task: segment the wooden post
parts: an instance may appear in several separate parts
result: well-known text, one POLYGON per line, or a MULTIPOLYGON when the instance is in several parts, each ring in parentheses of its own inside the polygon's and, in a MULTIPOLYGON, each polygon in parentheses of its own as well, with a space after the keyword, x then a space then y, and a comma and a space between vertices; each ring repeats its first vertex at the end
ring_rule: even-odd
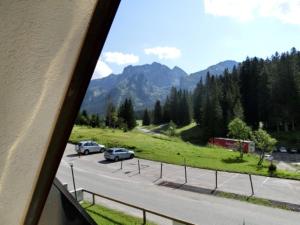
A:
POLYGON ((216 169, 215 174, 215 189, 217 189, 218 185, 218 179, 217 174, 218 176, 218 172, 216 169))
POLYGON ((75 196, 76 202, 77 200, 77 195, 75 181, 73 169, 73 164, 70 164, 72 175, 73 184, 75 196))
POLYGON ((92 202, 94 206, 95 204, 95 196, 96 195, 92 194, 92 202))
POLYGON ((185 176, 185 183, 187 183, 187 174, 186 163, 186 159, 184 157, 184 162, 185 176))
POLYGON ((140 161, 138 159, 138 169, 140 175, 140 161))
POLYGON ((249 174, 250 184, 251 184, 252 196, 254 195, 254 190, 252 180, 251 174, 249 174))
POLYGON ((146 223, 146 212, 147 211, 143 210, 143 225, 147 224, 146 223))
POLYGON ((120 169, 122 170, 123 168, 123 161, 122 159, 120 163, 121 163, 120 169))
POLYGON ((160 178, 162 178, 162 170, 163 164, 161 162, 160 173, 160 178))

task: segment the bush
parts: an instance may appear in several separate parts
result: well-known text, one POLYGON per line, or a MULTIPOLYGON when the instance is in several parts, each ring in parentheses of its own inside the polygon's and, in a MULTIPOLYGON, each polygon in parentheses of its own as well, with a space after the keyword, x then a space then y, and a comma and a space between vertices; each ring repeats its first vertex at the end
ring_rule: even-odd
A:
POLYGON ((276 165, 275 165, 272 163, 269 165, 268 172, 272 175, 276 172, 277 168, 276 165))
POLYGON ((176 134, 176 124, 172 121, 170 121, 168 125, 167 131, 166 132, 168 136, 175 136, 176 134))

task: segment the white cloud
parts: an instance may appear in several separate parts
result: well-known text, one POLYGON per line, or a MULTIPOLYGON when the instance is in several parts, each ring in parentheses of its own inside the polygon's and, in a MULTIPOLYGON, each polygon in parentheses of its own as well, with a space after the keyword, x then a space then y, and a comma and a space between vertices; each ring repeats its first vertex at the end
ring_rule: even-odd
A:
POLYGON ((103 55, 104 59, 106 62, 115 63, 119 65, 131 64, 138 63, 139 61, 139 57, 133 54, 127 54, 119 52, 105 52, 103 55))
POLYGON ((112 69, 104 62, 100 59, 99 59, 96 66, 92 79, 97 79, 105 77, 111 74, 112 73, 112 69))
POLYGON ((145 54, 150 55, 154 55, 158 56, 159 59, 175 59, 180 57, 181 55, 181 51, 178 49, 174 47, 156 47, 152 48, 148 48, 144 49, 145 54))
POLYGON ((300 25, 300 0, 204 0, 205 13, 210 14, 216 16, 221 16, 230 17, 236 19, 240 21, 249 21, 261 17, 270 17, 275 18, 285 23, 296 24, 300 25))

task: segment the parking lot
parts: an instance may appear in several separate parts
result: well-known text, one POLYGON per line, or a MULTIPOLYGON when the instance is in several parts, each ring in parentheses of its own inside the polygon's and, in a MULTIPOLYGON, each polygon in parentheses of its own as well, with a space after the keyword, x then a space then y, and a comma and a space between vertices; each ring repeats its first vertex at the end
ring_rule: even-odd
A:
POLYGON ((288 153, 275 152, 273 153, 272 154, 273 158, 274 156, 274 160, 287 162, 288 163, 300 163, 300 153, 288 153))
MULTIPOLYGON (((63 158, 65 163, 76 162, 76 166, 82 169, 88 167, 93 170, 110 176, 114 178, 125 178, 132 181, 151 185, 155 185, 168 187, 166 180, 168 183, 177 184, 176 188, 184 187, 181 185, 187 185, 201 189, 214 190, 216 186, 216 171, 187 167, 186 171, 187 177, 187 184, 186 182, 184 166, 168 164, 146 160, 138 159, 136 158, 117 162, 113 162, 105 160, 102 153, 88 155, 79 157, 75 153, 73 145, 68 145, 63 158), (161 174, 162 169, 162 178, 160 178, 161 174)), ((300 204, 300 181, 259 176, 252 176, 254 190, 255 196, 280 201, 296 204, 300 204)), ((217 175, 217 190, 251 196, 252 193, 249 176, 245 174, 222 172, 219 171, 217 175)), ((278 153, 282 157, 287 157, 291 154, 278 153)), ((294 157, 298 156, 298 154, 293 154, 294 157)), ((174 185, 169 187, 174 189, 174 185)))

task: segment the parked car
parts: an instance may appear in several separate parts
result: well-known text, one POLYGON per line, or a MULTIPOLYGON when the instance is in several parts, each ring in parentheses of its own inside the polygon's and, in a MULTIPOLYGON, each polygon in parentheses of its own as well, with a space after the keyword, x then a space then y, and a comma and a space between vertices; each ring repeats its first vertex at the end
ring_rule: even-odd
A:
POLYGON ((124 148, 111 148, 106 151, 105 150, 104 156, 106 160, 111 160, 116 161, 126 159, 130 159, 134 157, 135 155, 134 151, 128 150, 124 148))
POLYGON ((282 146, 279 148, 279 152, 283 153, 287 153, 287 148, 282 146))
POLYGON ((263 157, 267 160, 272 161, 273 160, 273 156, 271 154, 267 154, 263 157))
POLYGON ((298 150, 295 148, 291 148, 290 151, 290 153, 298 153, 298 150))
POLYGON ((104 152, 105 150, 105 146, 97 143, 93 141, 82 141, 78 143, 79 144, 75 146, 75 149, 78 154, 83 154, 88 155, 89 153, 100 152, 104 152))

